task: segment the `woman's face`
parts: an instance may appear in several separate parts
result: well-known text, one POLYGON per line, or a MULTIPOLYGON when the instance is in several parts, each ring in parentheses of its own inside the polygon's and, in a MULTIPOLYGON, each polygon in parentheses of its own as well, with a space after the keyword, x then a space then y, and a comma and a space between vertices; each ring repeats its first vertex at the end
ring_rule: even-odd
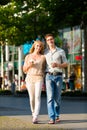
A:
POLYGON ((42 48, 42 47, 41 43, 36 43, 35 46, 35 51, 40 52, 42 48))

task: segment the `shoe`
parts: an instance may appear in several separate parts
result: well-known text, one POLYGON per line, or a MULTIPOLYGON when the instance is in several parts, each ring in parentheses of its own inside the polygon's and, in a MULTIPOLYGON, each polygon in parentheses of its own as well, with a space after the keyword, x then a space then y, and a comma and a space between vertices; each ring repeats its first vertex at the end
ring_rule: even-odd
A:
POLYGON ((55 124, 55 121, 53 120, 51 120, 47 123, 50 124, 55 124))
POLYGON ((38 124, 38 122, 37 118, 33 118, 32 123, 34 124, 38 124))
POLYGON ((56 123, 59 123, 60 121, 59 117, 56 118, 56 123))

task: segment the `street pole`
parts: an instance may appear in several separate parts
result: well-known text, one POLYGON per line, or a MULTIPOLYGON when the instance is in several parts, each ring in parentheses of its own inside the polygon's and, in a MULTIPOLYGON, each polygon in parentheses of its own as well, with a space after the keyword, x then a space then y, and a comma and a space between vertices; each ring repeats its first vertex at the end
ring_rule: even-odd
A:
POLYGON ((3 91, 4 88, 4 50, 3 49, 4 45, 1 41, 1 72, 2 82, 2 86, 1 87, 3 91))
POLYGON ((82 17, 81 26, 82 32, 81 30, 82 38, 82 86, 83 84, 82 90, 83 92, 87 92, 87 79, 86 81, 87 77, 87 23, 86 25, 83 15, 82 17))
POLYGON ((84 49, 85 47, 84 56, 84 60, 85 58, 84 63, 84 72, 85 70, 84 74, 84 78, 85 76, 84 80, 84 84, 85 88, 84 86, 84 91, 87 92, 87 25, 85 25, 84 28, 84 49))
POLYGON ((18 48, 18 88, 20 92, 21 87, 21 83, 22 73, 22 67, 21 69, 22 63, 22 50, 21 46, 19 47, 18 48))
POLYGON ((9 79, 9 70, 8 66, 9 58, 9 47, 6 39, 6 46, 5 44, 6 53, 6 57, 5 55, 6 61, 6 74, 8 81, 9 79))
POLYGON ((85 74, 84 67, 84 54, 85 50, 84 45, 84 31, 82 27, 81 32, 81 38, 82 50, 82 58, 81 62, 82 68, 82 75, 81 73, 82 81, 82 90, 84 93, 85 89, 85 83, 84 85, 85 81, 84 72, 85 74))

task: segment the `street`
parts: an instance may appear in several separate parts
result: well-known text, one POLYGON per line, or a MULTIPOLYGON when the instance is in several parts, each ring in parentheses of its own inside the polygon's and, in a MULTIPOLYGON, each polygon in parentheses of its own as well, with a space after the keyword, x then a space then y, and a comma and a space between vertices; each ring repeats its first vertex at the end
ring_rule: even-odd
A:
MULTIPOLYGON (((66 99, 62 98, 61 107, 61 122, 58 126, 56 125, 55 124, 55 128, 59 127, 60 128, 74 129, 75 130, 75 129, 82 130, 86 130, 87 128, 87 100, 73 99, 66 99)), ((8 96, 0 96, 0 119, 2 120, 2 124, 3 124, 3 121, 6 121, 2 119, 3 115, 4 117, 8 117, 22 120, 23 122, 29 120, 30 123, 32 119, 31 118, 31 113, 30 108, 29 101, 28 97, 24 97, 8 96), (22 117, 24 118, 21 118, 22 117)), ((46 122, 41 124, 42 125, 47 124, 47 123, 49 119, 47 113, 46 97, 44 96, 42 96, 40 113, 40 118, 41 122, 46 122)), ((2 125, 2 128, 1 130, 5 130, 4 126, 2 125)), ((15 129, 18 130, 18 129, 19 128, 15 129)), ((0 126, 1 128, 1 124, 0 126)), ((7 128, 6 130, 8 130, 7 128)), ((10 122, 11 124, 11 121, 10 122)))
MULTIPOLYGON (((30 107, 29 102, 29 101, 28 97, 22 97, 6 96, 0 96, 0 115, 31 115, 30 107)), ((73 114, 77 113, 79 114, 83 113, 87 113, 87 100, 82 100, 74 99, 72 100, 68 99, 70 100, 66 99, 62 99, 61 104, 61 114, 73 114)), ((41 105, 40 114, 42 115, 47 114, 47 108, 46 101, 46 97, 42 97, 41 100, 41 105)))

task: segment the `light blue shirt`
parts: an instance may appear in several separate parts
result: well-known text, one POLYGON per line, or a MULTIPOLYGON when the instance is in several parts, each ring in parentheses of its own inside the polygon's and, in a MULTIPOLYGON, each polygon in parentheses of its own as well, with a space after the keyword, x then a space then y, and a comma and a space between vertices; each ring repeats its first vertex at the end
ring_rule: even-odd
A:
POLYGON ((44 54, 46 58, 46 64, 47 62, 46 68, 46 72, 61 72, 64 70, 62 68, 58 68, 58 67, 53 68, 51 67, 51 63, 54 62, 61 64, 62 63, 68 63, 65 53, 65 51, 63 49, 56 47, 57 48, 53 51, 55 52, 52 52, 48 49, 46 49, 44 54))

